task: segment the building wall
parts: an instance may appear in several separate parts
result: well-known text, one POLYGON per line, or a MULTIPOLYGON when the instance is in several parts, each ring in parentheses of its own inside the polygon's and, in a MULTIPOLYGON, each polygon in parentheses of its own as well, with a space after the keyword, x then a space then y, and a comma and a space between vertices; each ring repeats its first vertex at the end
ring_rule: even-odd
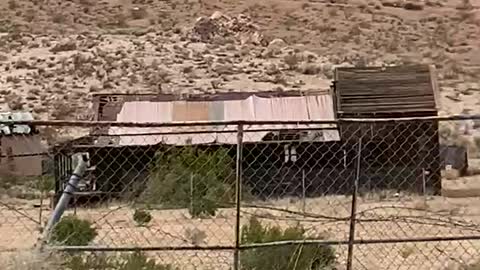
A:
POLYGON ((38 176, 42 174, 42 161, 44 156, 40 153, 45 153, 45 149, 41 142, 40 136, 36 135, 21 135, 15 136, 4 136, 0 137, 0 168, 5 171, 13 173, 20 176, 38 176))

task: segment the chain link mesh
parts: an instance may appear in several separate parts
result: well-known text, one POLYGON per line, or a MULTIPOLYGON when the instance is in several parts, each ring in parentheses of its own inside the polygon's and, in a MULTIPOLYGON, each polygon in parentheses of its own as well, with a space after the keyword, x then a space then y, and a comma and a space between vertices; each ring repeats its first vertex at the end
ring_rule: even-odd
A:
POLYGON ((480 249, 479 202, 480 165, 473 162, 480 157, 478 137, 461 128, 473 120, 449 121, 415 119, 392 121, 340 121, 336 123, 233 123, 220 125, 211 123, 189 124, 130 125, 90 123, 37 123, 28 135, 18 133, 1 136, 0 259, 11 269, 19 269, 26 261, 37 267, 39 263, 58 263, 66 258, 57 254, 80 254, 82 258, 142 253, 143 258, 150 258, 169 269, 474 269, 480 249), (84 157, 88 165, 61 220, 52 228, 45 244, 47 224, 71 176, 84 157))

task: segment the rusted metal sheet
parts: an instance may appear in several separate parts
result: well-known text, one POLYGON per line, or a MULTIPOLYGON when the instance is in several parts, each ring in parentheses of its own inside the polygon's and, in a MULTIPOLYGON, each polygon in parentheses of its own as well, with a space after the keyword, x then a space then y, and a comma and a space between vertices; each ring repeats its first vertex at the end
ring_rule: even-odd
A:
POLYGON ((414 66, 408 66, 364 68, 338 68, 335 73, 335 93, 337 100, 337 110, 340 116, 348 116, 390 113, 407 113, 422 112, 436 115, 437 110, 436 85, 436 81, 434 69, 427 65, 416 65, 414 66))
MULTIPOLYGON (((125 102, 116 120, 120 122, 146 122, 146 118, 151 122, 175 122, 216 121, 220 120, 231 121, 243 120, 254 121, 284 120, 288 121, 303 120, 334 120, 333 103, 330 95, 276 97, 268 98, 251 95, 244 99, 235 100, 195 101, 138 102, 125 102), (141 109, 135 108, 142 105, 141 109)), ((109 135, 120 135, 119 145, 141 145, 161 143, 179 145, 212 143, 235 144, 237 140, 236 135, 236 126, 205 126, 199 127, 192 126, 177 128, 172 127, 164 128, 110 128, 109 135), (196 134, 173 134, 191 132, 196 134)), ((321 135, 309 136, 317 141, 334 141, 339 140, 338 131, 324 125, 307 126, 303 125, 271 125, 267 126, 247 126, 244 141, 249 142, 261 142, 271 130, 284 130, 308 128, 315 128, 322 129, 327 127, 331 130, 322 130, 321 135)))
POLYGON ((251 93, 253 92, 232 92, 224 93, 206 94, 184 95, 163 94, 151 93, 134 94, 118 93, 97 93, 93 94, 93 100, 94 120, 99 121, 115 121, 117 115, 121 110, 125 102, 142 101, 158 102, 177 101, 183 100, 186 101, 223 101, 242 100, 246 99, 254 94, 259 97, 271 98, 274 97, 288 97, 310 95, 323 95, 329 92, 324 90, 322 91, 310 91, 306 92, 294 91, 267 91, 251 93))
MULTIPOLYGON (((173 122, 196 121, 209 121, 209 104, 206 102, 194 102, 178 101, 176 102, 172 102, 173 106, 173 122)), ((160 105, 164 103, 158 103, 160 105)), ((170 102, 165 102, 168 103, 170 102)))

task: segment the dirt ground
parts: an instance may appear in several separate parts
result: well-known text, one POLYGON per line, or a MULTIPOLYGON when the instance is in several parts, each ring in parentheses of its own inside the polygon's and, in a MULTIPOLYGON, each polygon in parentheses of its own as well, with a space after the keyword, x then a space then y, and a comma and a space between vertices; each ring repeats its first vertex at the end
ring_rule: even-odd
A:
MULTIPOLYGON (((413 197, 401 194, 397 196, 386 194, 367 194, 359 199, 356 232, 356 240, 370 240, 468 236, 480 235, 478 223, 480 219, 480 198, 413 197)), ((177 246, 208 245, 219 246, 234 245, 235 209, 222 209, 214 219, 191 219, 187 211, 177 210, 151 210, 153 219, 147 227, 138 227, 132 219, 133 211, 128 205, 113 205, 93 209, 77 209, 77 215, 94 222, 99 234, 92 245, 99 246, 132 247, 145 246, 177 246)), ((373 244, 356 245, 354 252, 355 269, 440 269, 451 270, 478 260, 480 245, 480 239, 459 241, 373 244)), ((242 224, 246 224, 251 216, 259 218, 264 224, 277 225, 285 228, 299 223, 306 228, 310 236, 327 240, 348 241, 349 222, 345 219, 350 213, 350 198, 343 196, 327 197, 307 199, 305 203, 305 211, 311 217, 305 217, 294 213, 303 211, 303 202, 297 198, 285 199, 278 201, 255 203, 258 207, 253 208, 246 205, 242 210, 242 224)), ((11 269, 29 268, 21 263, 31 260, 46 261, 46 255, 37 253, 35 249, 39 235, 39 227, 34 221, 39 219, 39 209, 32 209, 32 202, 15 202, 16 212, 1 206, 0 214, 5 221, 0 227, 0 259, 3 265, 10 265, 11 269)), ((184 269, 229 269, 233 260, 233 253, 225 251, 166 251, 148 253, 160 261, 177 265, 184 269)), ((335 246, 339 270, 345 268, 347 245, 335 246)), ((44 211, 43 222, 47 219, 49 212, 44 211)))
MULTIPOLYGON (((1 0, 0 5, 1 24, 0 33, 0 108, 15 110, 21 109, 33 111, 36 117, 44 119, 88 119, 91 115, 88 106, 92 92, 142 92, 205 93, 230 91, 291 90, 328 89, 333 68, 337 66, 388 65, 411 63, 434 63, 439 71, 442 113, 480 113, 480 87, 478 83, 480 67, 480 0, 438 0, 416 1, 392 0, 269 0, 262 1, 210 0, 104 0, 100 1, 82 0, 61 1, 57 0, 1 0), (192 38, 193 27, 199 26, 198 17, 211 15, 218 11, 229 18, 217 16, 217 21, 225 20, 229 33, 222 32, 207 40, 192 38), (293 51, 296 63, 291 69, 293 51)), ((202 29, 209 33, 216 32, 211 29, 202 29)))

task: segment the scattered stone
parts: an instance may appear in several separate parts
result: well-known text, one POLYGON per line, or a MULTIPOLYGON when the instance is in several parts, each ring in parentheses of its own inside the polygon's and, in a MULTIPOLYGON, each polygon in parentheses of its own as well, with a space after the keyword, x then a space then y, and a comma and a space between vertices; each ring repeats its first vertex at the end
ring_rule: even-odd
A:
POLYGON ((303 62, 298 66, 297 71, 299 72, 306 75, 314 75, 318 74, 322 70, 320 66, 314 63, 311 63, 303 62))
POLYGON ((403 7, 404 9, 409 10, 413 10, 417 11, 425 9, 424 8, 424 4, 419 2, 408 2, 403 5, 403 7))
POLYGON ((60 41, 60 42, 53 46, 50 50, 50 51, 55 53, 58 52, 68 51, 72 51, 77 49, 77 46, 76 41, 68 39, 66 40, 60 41))
POLYGON ((265 73, 268 75, 274 75, 280 73, 280 71, 277 66, 276 64, 271 63, 266 66, 265 73))
POLYGON ((232 65, 228 64, 220 64, 216 63, 218 64, 214 64, 213 68, 212 66, 213 71, 214 71, 220 75, 232 75, 236 73, 235 69, 232 65))
POLYGON ((403 6, 403 1, 399 0, 382 0, 381 3, 384 7, 394 7, 398 8, 403 6))
POLYGON ((272 50, 279 50, 287 46, 286 42, 282 39, 274 39, 268 44, 268 48, 272 50))
POLYGON ((216 39, 218 41, 218 37, 225 39, 231 37, 235 38, 237 42, 244 44, 251 43, 259 45, 265 43, 263 35, 259 33, 259 29, 248 15, 241 14, 235 17, 230 17, 216 10, 210 17, 202 17, 198 18, 188 35, 192 41, 211 42, 216 39))

